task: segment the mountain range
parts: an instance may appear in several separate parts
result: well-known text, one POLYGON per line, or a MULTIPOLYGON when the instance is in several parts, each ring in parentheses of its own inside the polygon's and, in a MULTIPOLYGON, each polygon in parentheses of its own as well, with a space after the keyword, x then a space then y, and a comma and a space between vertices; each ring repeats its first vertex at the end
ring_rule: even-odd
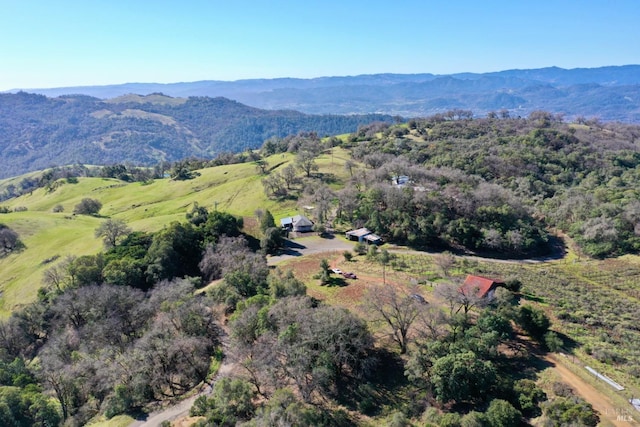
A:
POLYGON ((304 79, 288 78, 227 81, 202 81, 187 83, 130 83, 117 85, 70 87, 47 89, 24 89, 28 92, 55 97, 63 95, 80 94, 105 99, 131 94, 147 95, 153 93, 161 93, 174 97, 190 97, 194 96, 225 97, 257 108, 273 110, 294 110, 310 114, 348 114, 379 113, 409 117, 426 116, 454 109, 467 109, 479 116, 491 111, 509 110, 510 114, 524 116, 537 109, 565 115, 569 119, 581 116, 608 121, 640 123, 640 64, 594 68, 563 69, 556 67, 522 70, 510 70, 487 73, 462 73, 446 75, 422 74, 382 74, 304 79))
POLYGON ((158 94, 144 96, 128 95, 105 100, 83 95, 67 95, 53 98, 42 95, 19 92, 15 94, 0 94, 0 178, 22 174, 29 171, 76 163, 99 165, 121 163, 131 163, 137 165, 154 165, 161 161, 177 161, 188 157, 211 158, 223 152, 236 152, 260 147, 270 137, 283 137, 304 132, 315 132, 320 136, 355 132, 359 126, 376 121, 393 122, 392 116, 378 114, 360 115, 311 115, 289 110, 267 110, 250 107, 222 97, 203 97, 175 98, 158 94))

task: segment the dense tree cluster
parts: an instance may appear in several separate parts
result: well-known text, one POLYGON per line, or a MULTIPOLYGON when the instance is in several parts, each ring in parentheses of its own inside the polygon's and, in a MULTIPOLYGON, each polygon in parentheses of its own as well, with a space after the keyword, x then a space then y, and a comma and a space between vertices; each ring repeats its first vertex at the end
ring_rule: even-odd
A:
MULTIPOLYGON (((150 400, 178 396, 190 390, 207 376, 209 368, 209 358, 219 343, 219 328, 215 320, 211 301, 193 296, 193 284, 185 280, 159 283, 153 290, 146 293, 128 286, 92 285, 70 289, 57 296, 35 303, 16 313, 6 322, 1 325, 1 349, 0 365, 5 367, 6 381, 22 389, 15 392, 33 401, 60 419, 83 424, 100 411, 112 416, 141 406, 150 400), (37 393, 42 389, 51 391, 59 403, 61 412, 46 399, 37 393), (31 360, 38 360, 27 369, 21 364, 31 360), (21 368, 20 379, 10 373, 21 368)), ((19 409, 13 404, 8 406, 13 413, 19 409)), ((34 425, 21 421, 16 425, 34 425)))
POLYGON ((351 380, 364 378, 374 365, 373 350, 373 339, 368 330, 366 323, 344 309, 315 303, 308 297, 296 297, 290 296, 269 304, 262 299, 250 300, 242 310, 237 313, 231 325, 237 357, 257 391, 269 397, 275 390, 292 386, 306 402, 311 402, 315 394, 334 396, 339 394, 342 386, 351 380))
MULTIPOLYGON (((544 245, 543 226, 559 228, 575 238, 585 253, 595 256, 608 256, 638 251, 640 247, 638 204, 640 149, 637 145, 640 127, 613 123, 566 124, 560 116, 538 110, 525 119, 495 114, 485 118, 471 118, 464 115, 437 116, 409 121, 408 127, 391 126, 376 133, 356 133, 353 139, 358 142, 352 154, 374 170, 379 182, 391 183, 394 177, 407 176, 409 183, 400 191, 392 191, 389 185, 367 189, 363 202, 371 204, 360 219, 369 218, 369 225, 392 238, 409 242, 441 240, 473 249, 532 252, 544 245), (429 218, 424 225, 418 222, 422 218, 429 218), (411 212, 402 217, 398 212, 411 212)), ((357 216, 347 215, 348 221, 358 220, 357 216)))
MULTIPOLYGON (((428 390, 427 399, 448 407, 466 409, 467 415, 461 416, 453 412, 445 417, 458 420, 450 425, 459 425, 463 419, 474 419, 477 425, 490 425, 519 426, 522 417, 535 417, 542 414, 542 404, 547 401, 547 395, 526 375, 534 373, 526 366, 527 352, 519 348, 513 327, 530 328, 533 309, 522 310, 511 292, 501 288, 500 296, 481 305, 476 301, 472 306, 477 316, 468 315, 468 300, 457 296, 462 294, 458 286, 455 293, 447 289, 438 291, 438 297, 450 307, 448 315, 427 310, 418 323, 412 326, 414 341, 410 349, 405 372, 409 380, 417 386, 428 390), (519 371, 526 376, 512 375, 519 371), (475 409, 468 413, 469 407, 475 409), (507 347, 510 351, 504 352, 507 347)), ((425 417, 437 423, 446 423, 440 414, 427 411, 425 417)), ((544 314, 536 312, 537 323, 548 328, 548 320, 544 314)), ((529 333, 537 335, 542 330, 536 330, 529 333)))
POLYGON ((151 288, 154 283, 176 277, 197 277, 212 278, 211 273, 205 269, 201 271, 199 265, 207 244, 213 245, 225 236, 239 236, 243 221, 227 213, 216 211, 210 213, 205 209, 197 206, 193 209, 201 215, 197 220, 193 211, 188 215, 190 221, 172 223, 156 233, 133 232, 128 234, 129 229, 122 221, 110 219, 105 220, 96 231, 96 236, 103 238, 107 252, 96 255, 77 257, 67 257, 45 271, 45 283, 59 291, 65 288, 104 283, 116 285, 125 285, 144 290, 151 288))
POLYGON ((417 187, 396 187, 391 185, 391 175, 385 172, 386 183, 380 180, 357 197, 358 205, 352 210, 342 208, 341 219, 355 225, 363 225, 377 232, 387 240, 419 247, 451 247, 521 254, 545 251, 547 236, 541 223, 535 220, 512 192, 497 185, 482 182, 446 169, 434 169, 422 173, 417 187))

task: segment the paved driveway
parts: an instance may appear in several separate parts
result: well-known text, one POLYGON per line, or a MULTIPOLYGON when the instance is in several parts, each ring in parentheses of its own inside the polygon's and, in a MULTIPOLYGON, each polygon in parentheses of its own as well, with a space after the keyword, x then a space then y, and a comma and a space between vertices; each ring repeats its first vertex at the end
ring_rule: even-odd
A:
POLYGON ((333 235, 323 238, 313 234, 309 234, 308 236, 298 237, 294 239, 287 239, 285 243, 285 248, 280 255, 270 256, 267 261, 269 265, 274 265, 287 259, 312 254, 326 252, 352 250, 356 242, 347 241, 344 237, 333 235))

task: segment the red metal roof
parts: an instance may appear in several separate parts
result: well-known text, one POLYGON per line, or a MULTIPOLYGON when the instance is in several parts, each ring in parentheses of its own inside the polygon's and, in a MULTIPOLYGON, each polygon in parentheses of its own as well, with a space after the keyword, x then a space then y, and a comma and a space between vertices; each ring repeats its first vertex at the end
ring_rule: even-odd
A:
POLYGON ((465 280, 463 284, 460 288, 460 292, 466 295, 473 293, 477 296, 482 298, 486 297, 489 292, 494 289, 496 285, 503 282, 492 279, 472 275, 468 275, 465 280))

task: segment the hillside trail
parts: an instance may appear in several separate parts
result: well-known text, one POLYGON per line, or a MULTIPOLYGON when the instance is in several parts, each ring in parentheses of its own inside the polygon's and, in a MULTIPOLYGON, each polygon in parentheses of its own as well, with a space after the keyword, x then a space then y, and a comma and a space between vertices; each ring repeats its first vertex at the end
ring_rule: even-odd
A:
POLYGON ((165 421, 173 421, 190 416, 189 412, 193 404, 197 398, 203 395, 210 395, 215 384, 219 379, 230 376, 236 367, 235 363, 232 362, 227 355, 229 352, 229 336, 227 328, 223 326, 223 333, 221 337, 221 342, 224 356, 222 359, 221 364, 216 374, 210 381, 206 382, 201 386, 201 390, 192 396, 173 405, 150 413, 145 420, 136 420, 127 427, 156 427, 161 425, 165 421))
POLYGON ((595 410, 599 412, 601 421, 599 425, 625 426, 626 427, 640 425, 640 412, 637 417, 634 413, 635 411, 631 405, 623 408, 619 407, 606 396, 600 392, 593 386, 575 374, 560 361, 557 355, 551 354, 547 354, 542 358, 551 365, 551 369, 561 378, 561 381, 567 384, 581 397, 586 401, 592 405, 595 410), (619 419, 618 416, 623 416, 627 415, 626 419, 619 419), (629 419, 630 415, 634 420, 629 419))

